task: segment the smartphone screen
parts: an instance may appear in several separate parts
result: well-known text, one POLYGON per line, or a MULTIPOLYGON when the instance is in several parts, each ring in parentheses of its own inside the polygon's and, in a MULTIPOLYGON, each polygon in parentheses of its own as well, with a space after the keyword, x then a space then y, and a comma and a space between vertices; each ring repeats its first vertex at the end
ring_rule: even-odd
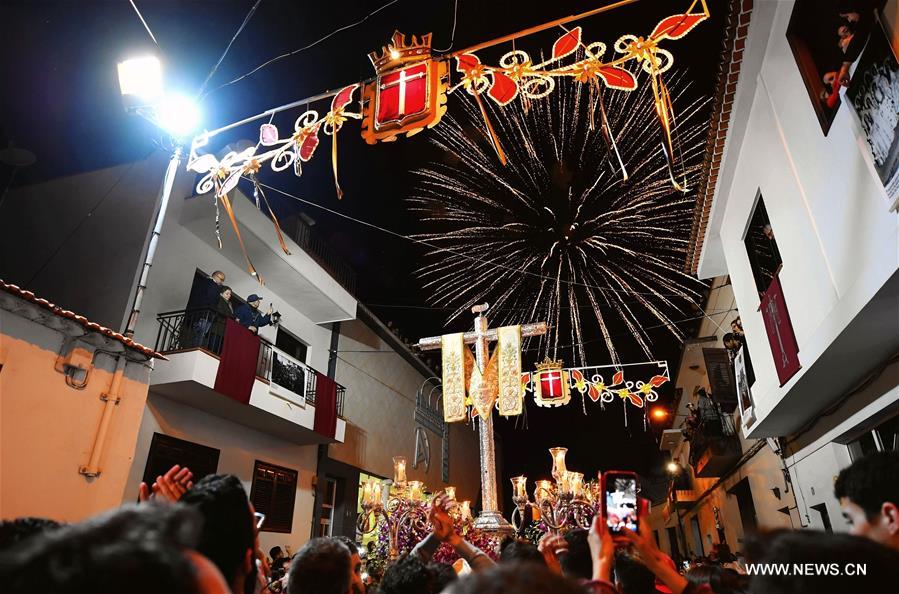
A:
POLYGON ((606 477, 605 507, 607 527, 614 534, 618 534, 623 527, 635 532, 638 531, 638 515, 637 480, 634 475, 622 474, 611 474, 606 477))

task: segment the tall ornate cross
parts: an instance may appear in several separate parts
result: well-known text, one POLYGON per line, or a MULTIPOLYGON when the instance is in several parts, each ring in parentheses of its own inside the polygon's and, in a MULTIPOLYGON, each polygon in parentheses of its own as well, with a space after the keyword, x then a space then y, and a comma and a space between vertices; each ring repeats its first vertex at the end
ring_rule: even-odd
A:
MULTIPOLYGON (((502 516, 498 510, 494 439, 492 415, 479 416, 479 440, 482 496, 482 509, 473 526, 482 530, 503 533, 513 533, 513 528, 502 516)), ((498 331, 488 327, 488 321, 484 314, 490 306, 485 303, 472 307, 472 313, 477 314, 474 323, 474 331, 465 333, 463 337, 464 344, 475 344, 476 362, 481 372, 485 373, 489 358, 489 343, 498 339, 498 331)), ((547 324, 543 322, 521 325, 521 337, 544 335, 547 331, 547 324)), ((418 345, 421 350, 432 350, 441 349, 442 337, 437 336, 419 339, 418 345)))

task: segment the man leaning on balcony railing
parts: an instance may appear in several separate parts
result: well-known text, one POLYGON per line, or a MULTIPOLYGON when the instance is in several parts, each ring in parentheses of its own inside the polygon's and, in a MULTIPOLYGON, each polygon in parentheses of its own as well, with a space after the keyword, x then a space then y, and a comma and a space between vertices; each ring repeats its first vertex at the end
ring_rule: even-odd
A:
POLYGON ((262 301, 262 297, 256 294, 251 294, 248 298, 246 304, 242 304, 237 307, 234 312, 237 320, 240 324, 247 328, 254 333, 258 333, 259 328, 270 325, 275 325, 279 322, 280 314, 274 310, 271 303, 267 314, 263 314, 259 308, 262 301))

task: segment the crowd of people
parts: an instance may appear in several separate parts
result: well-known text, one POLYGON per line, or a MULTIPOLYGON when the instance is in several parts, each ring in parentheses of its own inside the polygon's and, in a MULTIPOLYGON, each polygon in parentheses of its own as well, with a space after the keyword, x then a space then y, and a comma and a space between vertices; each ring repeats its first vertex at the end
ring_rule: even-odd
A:
POLYGON ((216 316, 198 315, 194 324, 197 336, 205 336, 218 325, 223 327, 219 329, 218 335, 223 335, 224 319, 233 319, 255 334, 263 327, 278 324, 281 314, 275 310, 273 304, 269 304, 268 311, 264 312, 260 309, 263 300, 261 296, 255 293, 248 296, 245 303, 236 303, 232 288, 225 284, 226 277, 224 272, 216 270, 208 277, 197 277, 189 297, 187 309, 194 312, 215 312, 216 316))
POLYGON ((71 593, 264 594, 275 591, 290 594, 678 594, 827 594, 855 587, 864 592, 893 592, 899 568, 899 452, 870 454, 843 470, 835 482, 835 495, 850 526, 850 534, 834 534, 811 530, 781 530, 755 535, 745 541, 745 567, 722 543, 701 563, 684 570, 658 548, 647 521, 641 521, 639 533, 624 529, 614 539, 600 516, 595 517, 589 530, 575 529, 563 534, 546 534, 537 544, 515 537, 503 542, 496 562, 455 530, 450 511, 453 502, 444 495, 434 496, 429 511, 430 533, 410 551, 389 564, 376 585, 365 583, 363 549, 347 537, 313 538, 291 557, 277 547, 270 550, 271 560, 260 550, 258 537, 265 516, 255 511, 239 478, 233 475, 209 475, 195 482, 189 469, 175 466, 151 485, 142 484, 137 504, 129 504, 79 523, 64 525, 49 519, 21 518, 0 523, 0 591, 7 593, 71 593), (454 566, 433 562, 434 552, 446 542, 461 558, 454 566), (763 571, 765 567, 784 566, 788 571, 763 571), (850 566, 864 571, 842 571, 850 566))

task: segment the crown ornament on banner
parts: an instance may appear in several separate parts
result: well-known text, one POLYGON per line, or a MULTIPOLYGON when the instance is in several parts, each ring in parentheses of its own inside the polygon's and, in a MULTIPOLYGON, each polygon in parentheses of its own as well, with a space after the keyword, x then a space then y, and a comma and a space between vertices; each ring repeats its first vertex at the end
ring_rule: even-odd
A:
POLYGON ((406 35, 397 30, 393 33, 390 44, 382 47, 381 52, 370 52, 368 56, 376 71, 379 75, 392 70, 409 62, 417 62, 431 58, 431 45, 432 33, 423 34, 420 38, 412 34, 410 43, 406 44, 406 35))

